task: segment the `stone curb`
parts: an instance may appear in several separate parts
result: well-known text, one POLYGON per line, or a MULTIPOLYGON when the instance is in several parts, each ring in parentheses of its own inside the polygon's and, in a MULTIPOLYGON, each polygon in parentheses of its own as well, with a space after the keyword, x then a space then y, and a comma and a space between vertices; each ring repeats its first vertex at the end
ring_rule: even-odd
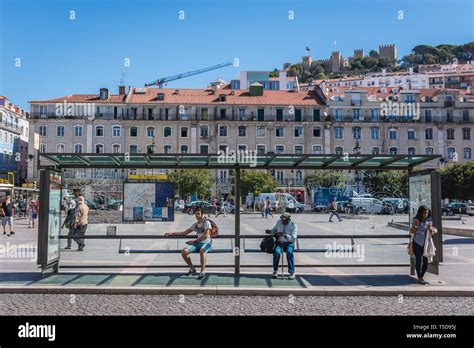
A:
POLYGON ((438 287, 425 287, 416 289, 372 287, 368 288, 346 287, 335 289, 331 287, 295 288, 252 288, 216 287, 163 287, 159 286, 149 287, 131 287, 83 286, 79 287, 75 286, 66 286, 62 287, 52 286, 29 286, 25 287, 11 286, 0 287, 0 294, 99 294, 122 295, 126 294, 147 295, 197 295, 256 296, 347 296, 423 296, 446 297, 474 297, 474 289, 470 288, 448 287, 443 289, 438 287))

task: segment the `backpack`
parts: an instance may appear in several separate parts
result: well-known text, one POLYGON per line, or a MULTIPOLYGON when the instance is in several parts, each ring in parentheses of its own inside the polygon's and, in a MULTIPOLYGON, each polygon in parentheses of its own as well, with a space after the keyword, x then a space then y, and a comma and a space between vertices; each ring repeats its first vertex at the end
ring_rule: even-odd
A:
POLYGON ((272 236, 265 236, 260 245, 260 247, 261 251, 267 253, 271 254, 274 252, 275 246, 275 238, 272 236))
POLYGON ((207 218, 204 219, 206 220, 211 224, 211 228, 210 237, 213 238, 217 237, 219 234, 219 229, 216 223, 213 221, 207 218))

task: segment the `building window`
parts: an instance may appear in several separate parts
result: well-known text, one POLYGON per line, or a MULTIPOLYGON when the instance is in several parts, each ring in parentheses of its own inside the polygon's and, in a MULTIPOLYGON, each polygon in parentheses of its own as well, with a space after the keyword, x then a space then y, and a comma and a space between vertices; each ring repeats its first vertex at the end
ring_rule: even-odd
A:
POLYGON ((447 149, 447 155, 448 159, 452 160, 453 159, 455 155, 454 155, 456 151, 455 148, 450 147, 448 148, 447 149))
POLYGON ((371 139, 374 140, 378 140, 380 137, 380 129, 378 127, 375 127, 371 128, 371 139))
POLYGON ((96 126, 96 136, 99 137, 103 137, 104 135, 104 127, 102 126, 96 126))
POLYGON ((371 109, 371 121, 374 122, 378 122, 379 120, 379 110, 377 109, 371 109))
POLYGON ((313 122, 319 122, 320 120, 320 109, 313 109, 313 122))
POLYGON ((130 148, 130 154, 137 154, 138 152, 138 145, 130 145, 129 150, 130 148))
POLYGON ((341 127, 335 127, 334 130, 334 135, 335 139, 343 139, 344 133, 344 129, 341 127))
POLYGON ((112 153, 116 154, 120 153, 121 146, 119 145, 121 144, 114 144, 112 147, 112 153))
POLYGON ((188 137, 188 128, 186 127, 181 127, 181 137, 184 138, 188 137))
POLYGON ((301 145, 295 145, 294 149, 294 153, 298 155, 304 154, 303 153, 303 146, 301 145))
POLYGON ((431 110, 425 110, 425 117, 424 115, 425 122, 430 123, 432 122, 432 117, 431 110))
POLYGON ((38 131, 39 129, 39 135, 42 136, 46 136, 47 132, 47 127, 45 126, 39 126, 38 131))
POLYGON ((74 126, 74 136, 81 137, 83 134, 83 126, 79 125, 75 125, 77 126, 74 126))
POLYGON ((454 140, 454 129, 450 128, 451 129, 447 129, 446 132, 447 136, 447 140, 454 140))
POLYGON ((342 110, 340 109, 336 109, 335 112, 335 120, 338 121, 342 121, 342 110))
POLYGON ((275 153, 278 154, 284 154, 284 149, 285 149, 284 145, 276 145, 275 149, 275 153))
POLYGON ((434 148, 430 147, 427 147, 425 150, 426 155, 433 155, 434 153, 434 148))
POLYGON ((295 126, 294 129, 294 136, 295 138, 299 138, 303 137, 303 127, 301 126, 295 126))
POLYGON ((83 150, 82 144, 75 144, 74 147, 74 152, 77 153, 82 153, 82 148, 83 150))
POLYGON ((257 145, 256 149, 257 151, 257 155, 264 155, 266 153, 266 149, 265 145, 257 145))
POLYGON ((344 151, 343 147, 336 147, 335 150, 335 154, 338 155, 343 155, 344 151))
POLYGON ((219 136, 222 137, 227 137, 228 127, 226 126, 219 126, 219 136))
POLYGON ((115 137, 120 137, 121 135, 121 127, 119 126, 113 126, 112 129, 112 136, 115 137))
POLYGON ((200 154, 208 154, 209 152, 209 146, 206 144, 201 144, 200 147, 200 154))
POLYGON ((238 145, 238 151, 247 151, 247 145, 238 145))
POLYGON ((239 109, 238 113, 239 121, 245 121, 246 117, 245 112, 247 110, 240 108, 242 109, 239 109))
POLYGON ((463 140, 471 140, 471 129, 469 128, 464 128, 462 129, 463 133, 463 140))
POLYGON ((425 129, 425 140, 433 140, 433 130, 432 128, 429 128, 425 129))
POLYGON ((396 140, 397 138, 397 130, 395 129, 390 129, 389 132, 389 139, 392 140, 396 140))
POLYGON ((203 138, 208 138, 209 134, 209 127, 207 126, 201 126, 200 129, 200 136, 203 138))
POLYGON ((408 140, 415 140, 416 136, 415 130, 411 129, 410 128, 407 132, 407 136, 408 140))
POLYGON ((463 151, 463 158, 469 160, 472 158, 471 155, 471 148, 464 148, 463 151))
POLYGON ((131 127, 130 130, 130 137, 137 137, 138 135, 138 128, 136 127, 131 127))
POLYGON ((201 111, 201 120, 207 120, 209 119, 208 112, 208 108, 202 108, 201 111))
POLYGON ((170 127, 164 127, 164 136, 165 138, 173 136, 172 135, 172 128, 170 127))
POLYGON ((276 121, 279 122, 283 121, 283 109, 279 108, 277 109, 276 110, 276 121))
POLYGON ((409 147, 407 150, 408 155, 413 155, 411 156, 415 155, 416 149, 413 147, 409 147))
POLYGON ((389 150, 389 154, 392 155, 397 155, 397 151, 398 151, 397 147, 390 147, 389 150))
POLYGON ((186 145, 181 145, 180 150, 181 148, 181 154, 187 154, 188 150, 188 146, 186 145))
POLYGON ((60 153, 64 153, 65 151, 65 145, 63 144, 57 144, 57 152, 60 153))
POLYGON ((95 149, 95 153, 97 154, 104 153, 104 145, 102 144, 96 144, 95 149))
POLYGON ((354 127, 353 130, 353 139, 360 139, 361 137, 361 128, 359 127, 354 127))
POLYGON ((313 137, 319 137, 317 138, 321 137, 321 127, 313 127, 313 137))
POLYGON ((246 137, 246 135, 247 127, 245 126, 239 126, 238 129, 238 136, 241 137, 246 137))
POLYGON ((284 137, 284 126, 276 126, 275 131, 276 138, 277 137, 284 137))
POLYGON ((257 126, 256 129, 256 136, 259 137, 265 137, 266 135, 266 128, 263 126, 257 126))
POLYGON ((318 155, 322 154, 322 146, 320 145, 313 145, 313 154, 317 154, 318 155))
POLYGON ((40 147, 40 152, 45 153, 47 152, 47 144, 41 144, 40 147))
POLYGON ((57 136, 59 136, 63 137, 65 133, 65 131, 64 126, 57 126, 57 136))
POLYGON ((166 154, 170 154, 172 150, 172 146, 170 145, 165 145, 164 148, 164 153, 166 154))
POLYGON ((221 151, 223 153, 227 153, 228 145, 222 144, 220 145, 219 146, 219 151, 221 151))
POLYGON ((147 127, 147 137, 149 138, 153 138, 155 135, 155 128, 153 127, 147 127))
POLYGON ((362 110, 358 109, 353 109, 353 117, 354 121, 359 121, 361 117, 361 113, 360 111, 362 110))
POLYGON ((372 147, 371 150, 371 154, 374 155, 379 155, 380 153, 380 148, 378 147, 372 147))

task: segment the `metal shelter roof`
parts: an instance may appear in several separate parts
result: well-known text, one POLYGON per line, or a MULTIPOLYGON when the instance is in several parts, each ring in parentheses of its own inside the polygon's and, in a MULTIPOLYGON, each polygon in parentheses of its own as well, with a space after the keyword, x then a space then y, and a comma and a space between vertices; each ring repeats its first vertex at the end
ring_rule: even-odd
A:
POLYGON ((79 168, 102 168, 125 169, 153 168, 170 169, 188 169, 192 168, 199 169, 290 169, 365 170, 369 169, 382 170, 411 170, 416 166, 441 157, 440 155, 410 155, 406 154, 394 155, 368 155, 356 154, 346 155, 326 154, 322 155, 306 154, 267 154, 257 155, 249 153, 245 156, 240 153, 234 156, 224 156, 217 154, 131 154, 103 153, 99 154, 91 153, 39 153, 38 169, 52 168, 56 169, 79 168))

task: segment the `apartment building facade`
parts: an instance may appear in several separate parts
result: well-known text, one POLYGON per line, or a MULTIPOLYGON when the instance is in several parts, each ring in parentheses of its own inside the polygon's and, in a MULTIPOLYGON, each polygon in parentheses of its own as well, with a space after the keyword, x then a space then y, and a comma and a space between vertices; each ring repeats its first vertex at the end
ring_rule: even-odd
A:
MULTIPOLYGON (((447 162, 472 160, 473 141, 471 132, 474 121, 474 97, 465 91, 428 89, 412 90, 372 87, 332 87, 328 89, 317 88, 312 91, 281 91, 265 90, 256 83, 247 90, 233 90, 228 84, 204 89, 171 89, 131 88, 126 94, 123 88, 117 95, 109 95, 107 90, 103 90, 97 95, 75 95, 51 100, 31 101, 30 123, 30 137, 35 133, 40 134, 40 152, 91 153, 213 153, 227 150, 255 150, 258 154, 271 153, 321 154, 352 153, 358 143, 363 154, 441 154, 447 162), (411 114, 396 113, 391 110, 398 102, 417 105, 411 114), (57 114, 58 105, 80 105, 83 109, 72 107, 73 112, 65 116, 57 114)), ((272 172, 281 190, 290 192, 305 200, 304 171, 276 170, 272 172)), ((30 148, 31 162, 30 171, 32 178, 37 178, 36 165, 37 153, 30 148)), ((227 169, 215 172, 216 181, 228 181, 230 177, 227 169)), ((123 177, 123 173, 108 173, 110 177, 123 177)), ((130 171, 151 174, 157 170, 130 171)))

